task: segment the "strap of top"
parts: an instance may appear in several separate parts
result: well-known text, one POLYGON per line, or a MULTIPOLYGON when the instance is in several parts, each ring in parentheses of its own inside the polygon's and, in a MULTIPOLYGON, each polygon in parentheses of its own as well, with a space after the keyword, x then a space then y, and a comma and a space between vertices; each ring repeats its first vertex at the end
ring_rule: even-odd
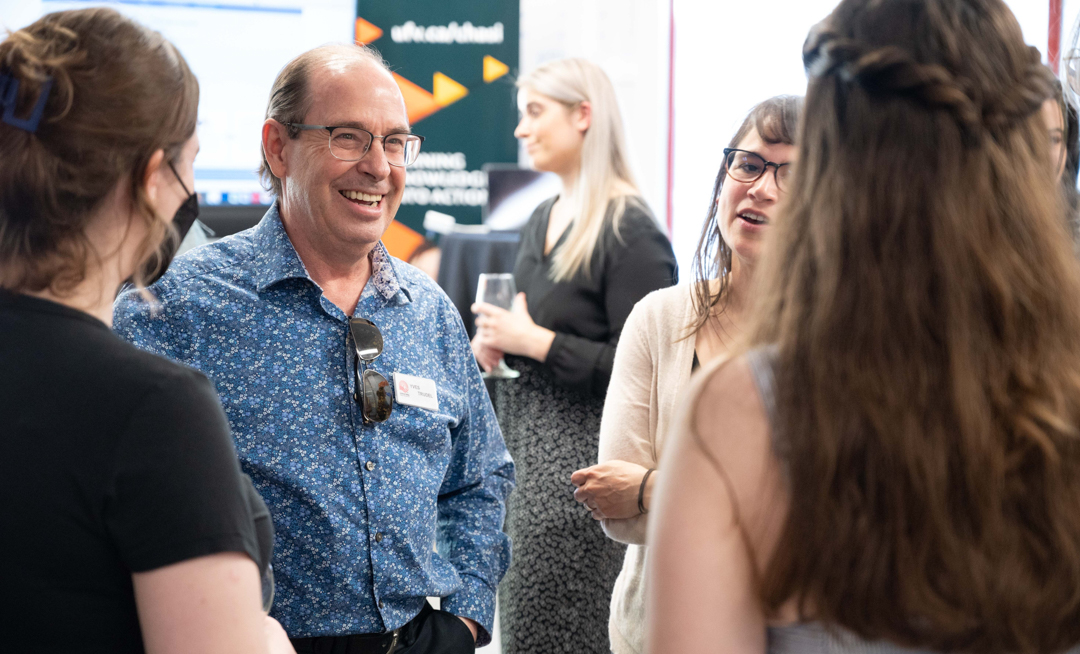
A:
POLYGON ((777 354, 777 346, 770 346, 756 348, 749 351, 745 355, 750 367, 753 378, 760 395, 774 433, 777 422, 775 388, 775 365, 777 354))

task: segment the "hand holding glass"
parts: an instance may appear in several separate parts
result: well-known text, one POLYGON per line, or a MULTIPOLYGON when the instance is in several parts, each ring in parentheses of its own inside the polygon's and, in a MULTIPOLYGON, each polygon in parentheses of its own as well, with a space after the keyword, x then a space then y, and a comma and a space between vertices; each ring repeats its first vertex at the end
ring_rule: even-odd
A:
MULTIPOLYGON (((476 300, 477 303, 486 303, 504 309, 508 311, 512 309, 513 301, 516 295, 516 290, 513 275, 504 273, 482 273, 479 277, 476 300)), ((505 363, 504 359, 500 358, 499 363, 491 372, 483 372, 481 376, 485 378, 506 379, 514 379, 519 377, 520 373, 508 367, 505 363)))

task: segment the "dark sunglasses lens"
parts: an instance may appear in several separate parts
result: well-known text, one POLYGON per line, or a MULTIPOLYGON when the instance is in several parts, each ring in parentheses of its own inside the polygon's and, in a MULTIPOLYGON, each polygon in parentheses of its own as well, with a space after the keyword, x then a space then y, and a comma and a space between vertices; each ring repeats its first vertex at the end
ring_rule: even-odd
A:
POLYGON ((368 320, 361 318, 352 318, 350 322, 350 328, 359 358, 364 361, 371 361, 380 355, 383 349, 383 341, 381 333, 376 325, 368 320))
POLYGON ((362 375, 363 399, 363 411, 366 418, 373 422, 383 422, 390 417, 393 407, 393 398, 391 385, 381 374, 373 370, 365 370, 362 375))

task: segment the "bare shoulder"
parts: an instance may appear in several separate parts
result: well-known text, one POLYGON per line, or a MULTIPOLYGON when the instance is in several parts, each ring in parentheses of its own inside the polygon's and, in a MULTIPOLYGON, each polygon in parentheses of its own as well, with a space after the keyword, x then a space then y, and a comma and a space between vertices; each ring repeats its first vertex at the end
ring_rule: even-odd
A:
POLYGON ((768 437, 768 418, 747 359, 744 355, 718 361, 702 370, 695 381, 692 396, 695 400, 693 410, 694 421, 693 426, 705 445, 724 449, 728 446, 741 443, 749 436, 754 435, 768 437))
POLYGON ((701 372, 695 383, 698 392, 693 398, 691 427, 705 456, 722 470, 730 485, 743 525, 755 551, 766 556, 772 551, 787 509, 788 499, 782 464, 773 447, 770 421, 746 355, 742 355, 713 364, 701 372))

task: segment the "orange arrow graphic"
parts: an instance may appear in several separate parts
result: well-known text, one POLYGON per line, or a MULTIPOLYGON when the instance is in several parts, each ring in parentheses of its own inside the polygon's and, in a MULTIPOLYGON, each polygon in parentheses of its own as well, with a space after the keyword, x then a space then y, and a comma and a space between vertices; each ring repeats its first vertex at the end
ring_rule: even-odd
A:
POLYGON ((370 43, 380 38, 383 34, 383 30, 371 23, 363 19, 358 17, 355 23, 355 41, 361 45, 370 43))
POLYGON ((457 101, 466 96, 469 92, 466 87, 444 74, 436 71, 433 76, 433 96, 435 101, 440 107, 444 107, 457 101))
POLYGON ((414 124, 441 108, 431 93, 396 73, 392 74, 400 89, 404 98, 409 122, 414 124))
POLYGON ((504 63, 487 54, 483 59, 483 77, 485 82, 489 83, 501 77, 509 72, 509 67, 504 63))

